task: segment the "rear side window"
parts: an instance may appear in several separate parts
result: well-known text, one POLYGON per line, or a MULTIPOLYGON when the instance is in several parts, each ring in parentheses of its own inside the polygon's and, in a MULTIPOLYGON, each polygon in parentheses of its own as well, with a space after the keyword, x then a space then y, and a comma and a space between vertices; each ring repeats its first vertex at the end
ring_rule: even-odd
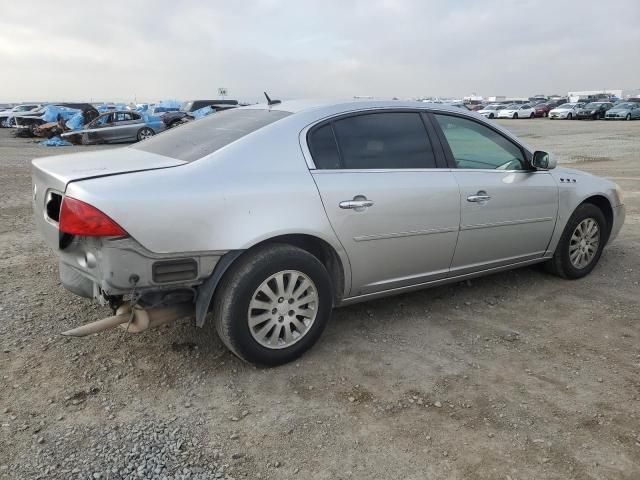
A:
POLYGON ((317 168, 372 169, 393 169, 436 168, 435 157, 423 122, 419 113, 411 112, 386 112, 384 113, 369 113, 336 120, 332 124, 336 137, 332 139, 331 125, 326 125, 314 131, 310 137, 310 148, 317 168))
POLYGON ((312 131, 309 138, 309 146, 315 164, 318 169, 337 169, 341 168, 339 153, 331 123, 323 126, 312 131))
POLYGON ((132 148, 189 162, 195 161, 255 131, 290 115, 290 112, 259 109, 233 109, 210 115, 201 119, 193 121, 133 145, 132 148))

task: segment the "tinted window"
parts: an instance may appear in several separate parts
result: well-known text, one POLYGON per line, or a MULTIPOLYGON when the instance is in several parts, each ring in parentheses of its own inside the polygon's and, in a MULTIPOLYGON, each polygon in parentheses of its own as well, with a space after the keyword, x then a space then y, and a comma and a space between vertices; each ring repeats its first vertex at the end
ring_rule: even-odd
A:
POLYGON ((458 168, 477 169, 523 170, 526 168, 524 159, 520 148, 493 130, 474 121, 458 117, 436 114, 435 116, 447 140, 456 164, 458 168))
POLYGON ((205 117, 197 121, 187 123, 178 128, 172 129, 129 147, 189 162, 197 160, 247 135, 289 115, 289 112, 275 110, 253 109, 233 109, 205 117))
POLYGON ((335 133, 339 144, 343 168, 349 169, 404 168, 435 168, 435 158, 423 123, 419 113, 408 112, 391 112, 383 113, 367 114, 345 118, 334 122, 335 133))
POLYGON ((312 131, 309 137, 309 147, 315 164, 318 169, 337 169, 341 167, 339 154, 331 124, 327 124, 312 131))

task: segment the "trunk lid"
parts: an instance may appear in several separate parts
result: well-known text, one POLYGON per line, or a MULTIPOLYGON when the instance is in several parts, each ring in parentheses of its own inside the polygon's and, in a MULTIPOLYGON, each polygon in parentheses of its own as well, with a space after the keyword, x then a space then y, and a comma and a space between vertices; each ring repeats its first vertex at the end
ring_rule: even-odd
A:
POLYGON ((49 246, 57 250, 59 248, 60 236, 58 225, 59 209, 67 187, 71 182, 85 179, 179 166, 188 163, 181 160, 129 148, 124 149, 114 149, 40 158, 32 161, 33 207, 36 224, 49 246))

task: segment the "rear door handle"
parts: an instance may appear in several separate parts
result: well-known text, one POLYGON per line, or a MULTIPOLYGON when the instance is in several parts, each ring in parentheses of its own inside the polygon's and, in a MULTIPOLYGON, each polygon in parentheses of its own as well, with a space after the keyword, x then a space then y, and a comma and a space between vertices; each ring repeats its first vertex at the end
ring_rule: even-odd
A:
POLYGON ((342 209, 353 209, 357 211, 362 211, 365 209, 374 205, 374 201, 366 199, 366 197, 356 196, 353 200, 341 201, 338 206, 342 209))
POLYGON ((488 193, 482 190, 477 192, 477 194, 466 197, 468 202, 480 203, 484 203, 491 199, 491 196, 487 194, 488 193))

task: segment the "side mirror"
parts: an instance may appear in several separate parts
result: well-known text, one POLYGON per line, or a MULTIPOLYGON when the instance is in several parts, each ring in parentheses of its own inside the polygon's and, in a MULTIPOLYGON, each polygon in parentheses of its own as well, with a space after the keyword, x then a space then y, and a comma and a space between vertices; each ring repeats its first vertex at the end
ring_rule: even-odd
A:
POLYGON ((543 151, 535 151, 533 155, 532 164, 533 167, 538 170, 549 170, 555 168, 557 163, 555 158, 548 153, 543 151))

